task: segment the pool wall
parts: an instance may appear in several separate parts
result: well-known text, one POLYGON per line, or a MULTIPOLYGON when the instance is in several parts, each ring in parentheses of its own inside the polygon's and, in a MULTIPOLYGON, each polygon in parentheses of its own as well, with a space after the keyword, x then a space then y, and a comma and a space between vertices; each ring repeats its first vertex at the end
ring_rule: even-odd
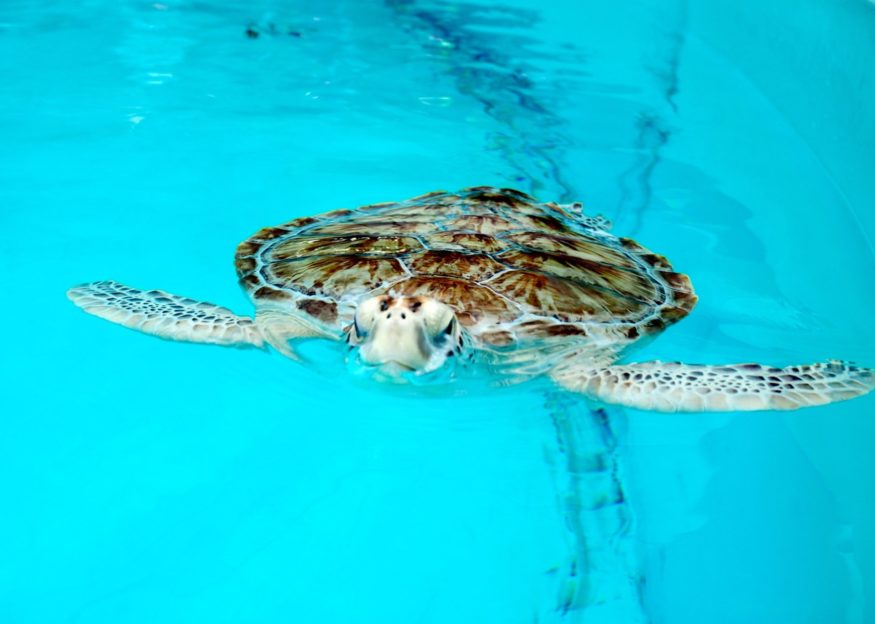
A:
POLYGON ((735 2, 731 0, 694 0, 689 7, 687 26, 691 34, 700 38, 740 68, 765 96, 779 109, 816 154, 843 194, 866 236, 871 249, 875 227, 875 210, 871 209, 875 196, 875 177, 871 161, 875 144, 875 118, 872 114, 872 103, 875 99, 875 82, 872 69, 875 64, 875 4, 862 0, 772 0, 768 2, 735 2))

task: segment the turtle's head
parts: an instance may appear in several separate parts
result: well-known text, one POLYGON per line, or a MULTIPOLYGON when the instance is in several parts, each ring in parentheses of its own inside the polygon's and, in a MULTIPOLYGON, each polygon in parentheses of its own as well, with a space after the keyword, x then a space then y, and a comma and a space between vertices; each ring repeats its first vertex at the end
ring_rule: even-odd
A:
POLYGON ((365 300, 356 308, 354 324, 349 329, 348 340, 350 344, 359 346, 361 358, 368 364, 379 366, 388 372, 397 373, 408 371, 429 372, 442 366, 447 359, 459 353, 461 346, 461 330, 454 311, 448 306, 434 299, 426 297, 395 297, 384 295, 365 300))

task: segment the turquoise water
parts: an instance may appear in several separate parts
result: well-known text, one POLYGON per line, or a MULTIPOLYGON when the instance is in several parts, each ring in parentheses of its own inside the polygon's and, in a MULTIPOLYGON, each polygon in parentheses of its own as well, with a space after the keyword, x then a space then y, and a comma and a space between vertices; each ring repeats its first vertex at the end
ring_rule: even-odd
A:
POLYGON ((701 4, 629 2, 621 10, 558 1, 542 8, 530 0, 485 4, 390 0, 386 2, 82 2, 64 5, 9 0, 0 5, 0 206, 4 345, 2 357, 0 622, 497 622, 875 622, 874 398, 792 413, 666 415, 622 410, 595 413, 573 397, 528 386, 469 396, 410 396, 305 369, 275 354, 167 343, 85 316, 63 297, 73 283, 107 278, 252 310, 235 282, 231 261, 235 244, 260 227, 316 212, 477 184, 514 186, 545 199, 578 200, 691 275, 701 300, 693 314, 636 356, 709 362, 756 361, 782 365, 840 357, 875 366, 873 236, 859 225, 873 203, 850 203, 833 173, 873 164, 821 158, 786 115, 742 70, 693 31, 701 4), (607 491, 614 505, 595 503, 607 491))

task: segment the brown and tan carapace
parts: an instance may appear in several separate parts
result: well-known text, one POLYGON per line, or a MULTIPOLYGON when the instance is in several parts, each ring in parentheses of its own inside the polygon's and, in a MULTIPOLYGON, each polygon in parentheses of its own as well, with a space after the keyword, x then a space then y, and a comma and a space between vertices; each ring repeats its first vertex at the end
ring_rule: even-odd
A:
POLYGON ((403 201, 333 211, 261 229, 238 246, 235 262, 238 278, 256 306, 255 318, 241 317, 226 309, 157 291, 142 291, 111 282, 97 282, 73 288, 68 296, 86 311, 133 328, 166 338, 226 345, 270 345, 292 358, 296 340, 315 337, 349 342, 365 363, 401 374, 419 374, 442 368, 448 359, 465 351, 519 375, 546 374, 563 387, 602 401, 667 411, 790 409, 863 395, 874 386, 870 370, 837 361, 782 369, 753 365, 705 366, 655 362, 615 365, 630 344, 657 333, 688 315, 697 301, 688 276, 674 271, 667 259, 628 239, 611 234, 602 218, 585 216, 579 204, 544 203, 516 190, 474 186, 454 193, 438 191, 403 201))

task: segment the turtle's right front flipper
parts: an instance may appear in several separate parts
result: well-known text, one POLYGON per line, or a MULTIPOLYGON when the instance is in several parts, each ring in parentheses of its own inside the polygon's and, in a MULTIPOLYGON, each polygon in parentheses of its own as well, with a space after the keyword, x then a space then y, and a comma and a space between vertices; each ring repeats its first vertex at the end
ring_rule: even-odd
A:
POLYGON ((248 346, 263 347, 264 339, 251 318, 239 316, 227 309, 216 305, 170 294, 159 290, 144 291, 126 286, 113 281, 99 281, 71 288, 67 293, 69 299, 86 312, 133 329, 166 339, 231 346, 248 346))
POLYGON ((669 363, 655 361, 600 367, 573 364, 554 371, 551 375, 561 386, 600 401, 641 409, 673 412, 787 410, 830 403, 864 395, 875 388, 875 371, 844 362, 836 361, 779 369, 756 364, 747 364, 716 366, 669 363))

